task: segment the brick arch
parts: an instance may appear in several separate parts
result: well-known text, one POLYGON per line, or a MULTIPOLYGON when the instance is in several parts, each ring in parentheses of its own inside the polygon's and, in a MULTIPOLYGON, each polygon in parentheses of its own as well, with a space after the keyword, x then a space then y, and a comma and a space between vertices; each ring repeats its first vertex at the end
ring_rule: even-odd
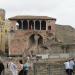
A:
POLYGON ((29 42, 31 45, 35 45, 36 41, 35 42, 36 38, 35 40, 36 37, 37 35, 38 37, 37 36, 38 40, 38 45, 42 45, 43 43, 43 37, 39 34, 32 34, 32 36, 31 34, 29 38, 29 42), (36 36, 35 36, 35 35, 36 35, 36 36))

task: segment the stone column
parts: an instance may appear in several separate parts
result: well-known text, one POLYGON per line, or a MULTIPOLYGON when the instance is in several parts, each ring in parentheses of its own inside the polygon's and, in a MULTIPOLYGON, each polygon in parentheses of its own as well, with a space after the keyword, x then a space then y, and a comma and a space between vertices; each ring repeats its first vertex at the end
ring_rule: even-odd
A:
POLYGON ((28 31, 29 29, 29 20, 27 20, 28 24, 28 31))
POLYGON ((48 29, 47 20, 46 23, 46 32, 48 29))
POLYGON ((34 31, 35 29, 35 19, 34 21, 34 31))
POLYGON ((21 25, 22 27, 21 28, 23 29, 23 20, 21 20, 21 25))
POLYGON ((40 31, 41 29, 41 20, 39 20, 40 22, 40 31))

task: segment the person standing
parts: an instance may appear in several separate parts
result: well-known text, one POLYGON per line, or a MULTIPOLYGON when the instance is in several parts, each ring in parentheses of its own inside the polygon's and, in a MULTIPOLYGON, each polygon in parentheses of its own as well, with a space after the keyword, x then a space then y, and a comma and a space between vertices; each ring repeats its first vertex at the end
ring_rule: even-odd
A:
POLYGON ((71 58, 70 60, 68 60, 64 63, 65 67, 65 68, 67 75, 72 75, 73 73, 74 62, 71 58))
POLYGON ((23 66, 23 61, 21 60, 19 60, 18 69, 18 75, 24 75, 23 66))
POLYGON ((18 72, 16 64, 12 62, 12 60, 8 63, 10 64, 8 65, 10 70, 12 74, 13 75, 18 75, 18 72))
POLYGON ((25 60, 25 64, 23 65, 24 75, 28 75, 29 69, 30 69, 30 65, 27 60, 25 60))
POLYGON ((73 73, 73 69, 75 64, 74 62, 74 59, 72 57, 69 61, 70 69, 70 75, 74 74, 73 73))
POLYGON ((4 65, 0 59, 0 75, 1 75, 3 71, 4 74, 4 65))
POLYGON ((65 67, 65 68, 67 75, 69 75, 70 66, 69 65, 69 61, 68 60, 64 63, 65 67))

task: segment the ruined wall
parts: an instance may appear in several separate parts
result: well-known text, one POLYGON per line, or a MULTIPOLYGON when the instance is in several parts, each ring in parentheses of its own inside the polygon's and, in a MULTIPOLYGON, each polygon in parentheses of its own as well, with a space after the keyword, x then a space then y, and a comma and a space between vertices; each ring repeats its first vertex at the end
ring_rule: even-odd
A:
POLYGON ((55 37, 56 27, 55 22, 57 21, 53 20, 47 20, 47 28, 48 30, 48 26, 52 26, 51 27, 50 33, 54 33, 53 34, 55 37))
POLYGON ((4 9, 0 9, 0 16, 2 20, 5 20, 5 10, 4 9))
POLYGON ((70 46, 68 50, 67 51, 67 52, 66 51, 66 50, 61 47, 61 45, 55 44, 57 45, 53 45, 53 43, 56 43, 55 38, 56 33, 55 35, 56 30, 55 21, 49 21, 48 19, 47 24, 47 29, 49 25, 50 26, 51 26, 52 29, 50 30, 45 30, 47 31, 43 30, 39 31, 41 30, 34 30, 36 31, 32 30, 24 30, 20 29, 16 30, 16 21, 12 21, 11 24, 11 29, 15 30, 13 31, 15 32, 11 32, 10 35, 10 47, 9 45, 10 54, 15 55, 21 54, 19 55, 22 55, 25 51, 25 53, 29 51, 33 51, 32 50, 36 53, 38 53, 37 49, 38 51, 39 49, 39 53, 51 53, 49 54, 53 53, 51 54, 56 53, 54 54, 58 53, 56 54, 60 53, 72 53, 75 52, 74 48, 75 48, 74 46, 70 46), (30 38, 32 35, 36 35, 34 34, 38 34, 42 37, 43 41, 43 44, 41 45, 45 45, 48 49, 45 49, 39 46, 37 47, 40 47, 36 49, 35 45, 32 45, 30 42, 30 38))
MULTIPOLYGON (((23 50, 27 50, 30 46, 29 47, 30 44, 29 39, 30 41, 30 36, 34 34, 38 34, 42 36, 40 37, 43 37, 43 40, 45 38, 46 34, 45 31, 40 31, 36 32, 28 31, 30 32, 26 31, 23 31, 20 30, 16 31, 13 33, 12 34, 10 33, 12 36, 11 35, 12 38, 10 42, 10 49, 12 54, 19 54, 20 53, 21 54, 25 51, 23 50)), ((32 46, 31 49, 33 50, 32 46)), ((44 42, 45 40, 42 41, 44 42)))
MULTIPOLYGON (((11 21, 11 31, 13 28, 14 32, 15 33, 10 33, 10 37, 13 39, 10 39, 10 47, 9 45, 10 49, 10 54, 14 55, 12 54, 16 55, 14 54, 22 54, 26 51, 24 50, 28 50, 28 48, 31 52, 31 50, 35 50, 35 53, 39 52, 37 51, 36 50, 35 46, 30 46, 33 44, 30 44, 30 38, 31 36, 37 34, 35 35, 39 35, 42 39, 43 41, 42 45, 45 44, 46 46, 47 41, 47 37, 51 38, 55 37, 55 20, 52 21, 51 19, 49 22, 49 19, 46 23, 46 30, 26 30, 20 29, 16 30, 16 21, 11 21), (48 30, 48 26, 51 26, 51 30, 48 30)), ((42 52, 41 50, 40 52, 42 52)), ((41 49, 41 48, 40 47, 40 49, 41 49)), ((43 50, 43 49, 42 48, 42 50, 43 50)))

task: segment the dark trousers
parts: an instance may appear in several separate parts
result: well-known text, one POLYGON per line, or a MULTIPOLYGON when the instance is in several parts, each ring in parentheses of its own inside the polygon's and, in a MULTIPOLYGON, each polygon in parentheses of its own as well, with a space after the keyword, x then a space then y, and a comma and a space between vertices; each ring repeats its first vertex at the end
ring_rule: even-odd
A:
POLYGON ((73 70, 71 69, 66 69, 66 71, 67 75, 72 75, 73 74, 73 70))
POLYGON ((18 75, 24 75, 24 73, 23 68, 19 73, 18 75))
POLYGON ((24 75, 28 75, 28 70, 24 70, 24 75))
POLYGON ((0 75, 4 75, 4 70, 2 71, 0 71, 0 75))
POLYGON ((1 75, 1 71, 0 74, 1 75))

